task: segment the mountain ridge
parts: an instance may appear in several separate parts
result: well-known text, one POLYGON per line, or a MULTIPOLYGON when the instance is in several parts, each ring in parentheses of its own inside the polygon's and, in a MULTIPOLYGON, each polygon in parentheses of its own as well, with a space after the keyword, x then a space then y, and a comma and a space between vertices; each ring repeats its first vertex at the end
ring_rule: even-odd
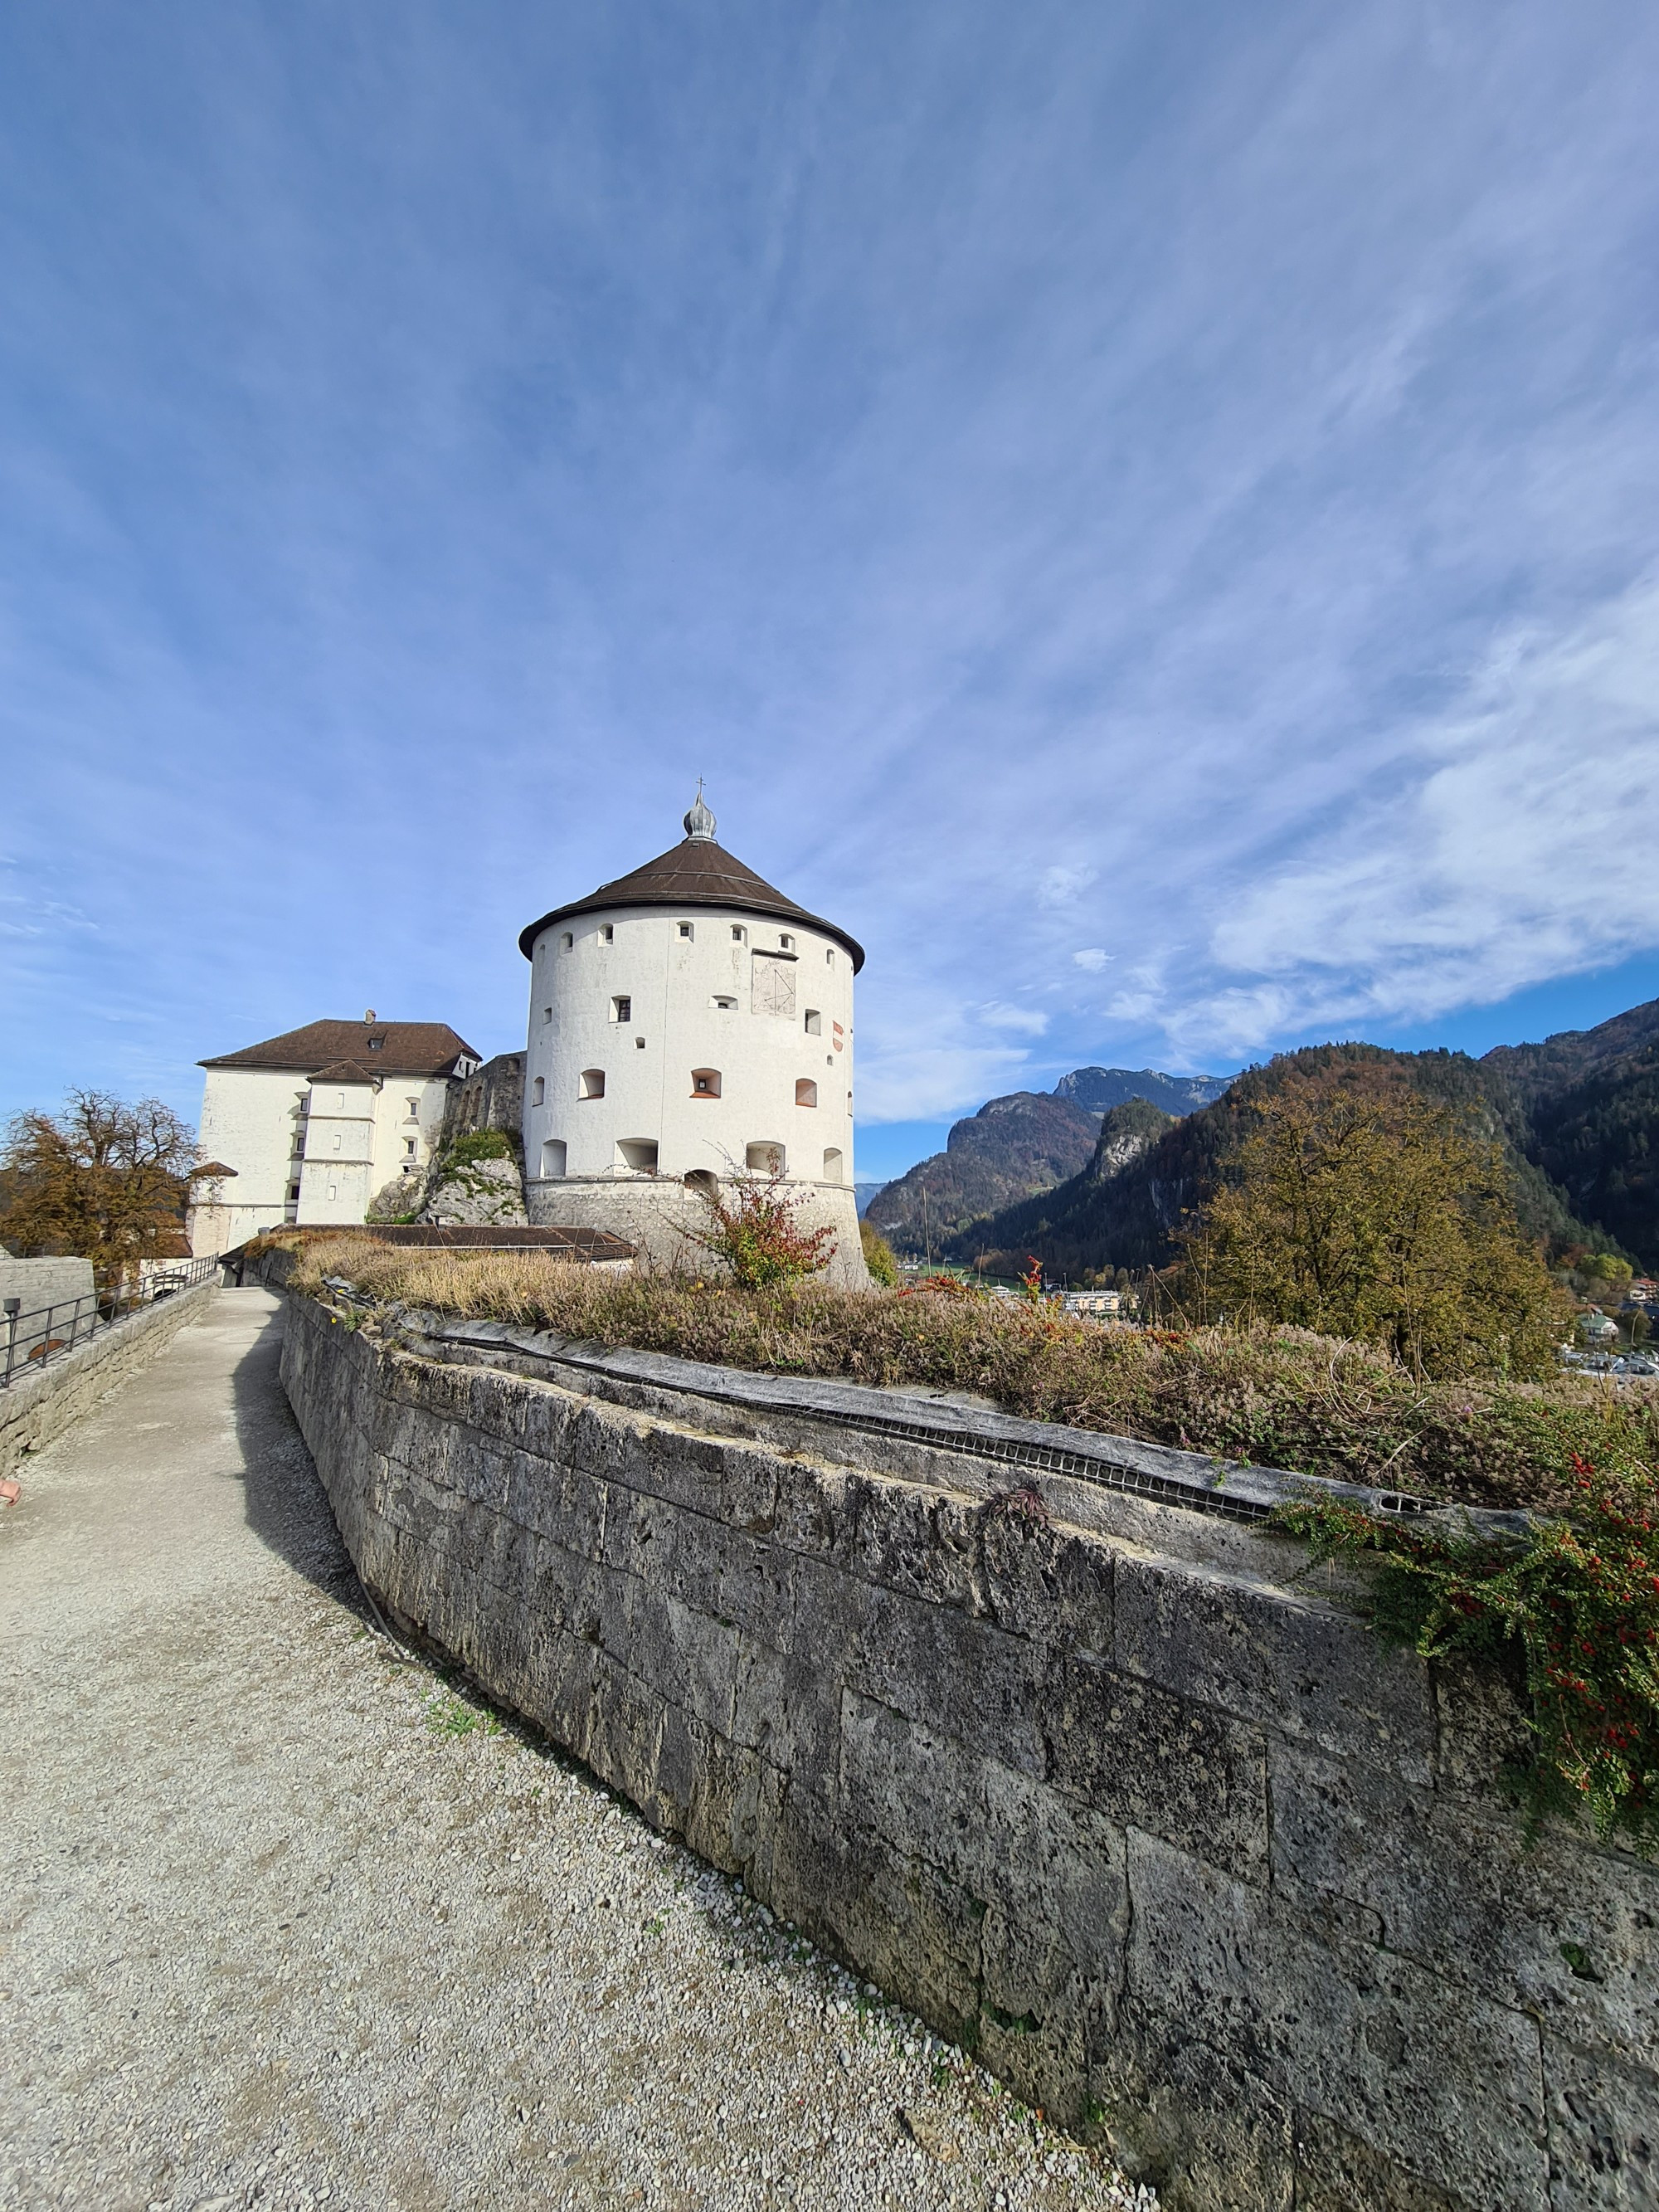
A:
POLYGON ((1145 1121, 1115 1131, 1122 1155, 1109 1165, 1103 1158, 1117 1108, 1107 1115, 1095 1158, 1070 1180, 966 1227, 945 1243, 945 1255, 1006 1273, 1034 1254, 1058 1273, 1161 1267, 1175 1256, 1176 1232, 1213 1188, 1251 1114, 1289 1071, 1359 1061, 1395 1067, 1414 1085, 1468 1116, 1503 1149, 1516 1212, 1526 1232, 1553 1255, 1588 1248, 1614 1251, 1650 1271, 1659 1267, 1659 1000, 1588 1031, 1562 1033, 1537 1046, 1498 1047, 1480 1060, 1443 1049, 1411 1054, 1358 1043, 1305 1048, 1242 1073, 1217 1100, 1156 1132, 1145 1121))
POLYGON ((1134 1099, 1147 1100, 1163 1110, 1190 1113, 1225 1090, 1230 1077, 1171 1077, 1159 1071, 1089 1067, 1072 1071, 1049 1092, 1019 1091, 994 1097, 951 1127, 945 1152, 931 1155, 878 1191, 866 1207, 871 1223, 902 1252, 925 1253, 938 1249, 978 1221, 1037 1193, 1056 1188, 1085 1169, 1095 1152, 1104 1114, 1134 1099))

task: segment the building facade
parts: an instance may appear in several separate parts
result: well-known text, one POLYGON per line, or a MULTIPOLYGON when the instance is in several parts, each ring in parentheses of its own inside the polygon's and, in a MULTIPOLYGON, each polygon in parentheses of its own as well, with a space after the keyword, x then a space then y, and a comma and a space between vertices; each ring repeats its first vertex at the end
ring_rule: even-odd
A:
POLYGON ((200 1137, 215 1170, 194 1181, 188 1225, 192 1253, 199 1256, 229 1249, 259 1231, 288 1224, 360 1224, 377 1192, 400 1177, 416 1178, 436 1150, 453 1099, 479 1066, 478 1054, 447 1024, 378 1022, 371 1013, 361 1024, 328 1019, 201 1064, 206 1072, 200 1137))
POLYGON ((700 799, 685 818, 684 842, 635 872, 530 924, 519 942, 532 967, 530 1019, 524 1066, 523 1134, 527 1212, 532 1223, 614 1230, 663 1264, 696 1261, 684 1233, 707 1220, 696 1194, 745 1175, 781 1173, 799 1195, 801 1219, 836 1230, 832 1280, 866 1284, 853 1186, 853 984, 863 950, 839 927, 804 911, 718 845, 714 817, 700 799))

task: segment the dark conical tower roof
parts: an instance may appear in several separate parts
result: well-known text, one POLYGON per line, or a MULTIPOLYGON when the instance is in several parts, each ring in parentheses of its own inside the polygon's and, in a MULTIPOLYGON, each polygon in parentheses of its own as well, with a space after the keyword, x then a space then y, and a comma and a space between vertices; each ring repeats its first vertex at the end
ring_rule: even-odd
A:
POLYGON ((800 908, 721 847, 715 840, 714 817, 700 799, 686 817, 687 835, 683 842, 636 870, 542 916, 520 933, 520 951, 530 958, 537 937, 550 925, 581 915, 629 906, 714 907, 760 915, 796 923, 834 937, 849 952, 856 975, 864 962, 863 948, 839 927, 800 908))

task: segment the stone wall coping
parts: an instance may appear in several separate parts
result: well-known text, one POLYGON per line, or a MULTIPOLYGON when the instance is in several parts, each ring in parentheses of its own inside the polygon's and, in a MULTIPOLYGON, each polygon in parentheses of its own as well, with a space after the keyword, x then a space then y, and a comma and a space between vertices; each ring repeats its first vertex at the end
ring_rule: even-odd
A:
POLYGON ((1022 1419, 945 1397, 819 1378, 769 1374, 644 1351, 585 1342, 501 1323, 404 1307, 397 1310, 398 1324, 420 1340, 422 1348, 507 1352, 547 1367, 714 1401, 757 1416, 805 1419, 902 1439, 1036 1472, 1070 1475, 1106 1488, 1237 1522, 1261 1522, 1280 1505, 1312 1494, 1345 1502, 1380 1516, 1471 1527, 1483 1535, 1522 1535, 1531 1524, 1526 1512, 1455 1508, 1376 1486, 1234 1462, 1102 1431, 1022 1419))
POLYGON ((109 1389, 126 1379, 135 1352, 147 1358, 218 1291, 220 1277, 211 1274, 203 1281, 136 1308, 82 1344, 15 1380, 0 1395, 0 1474, 10 1474, 21 1461, 52 1441, 109 1389))

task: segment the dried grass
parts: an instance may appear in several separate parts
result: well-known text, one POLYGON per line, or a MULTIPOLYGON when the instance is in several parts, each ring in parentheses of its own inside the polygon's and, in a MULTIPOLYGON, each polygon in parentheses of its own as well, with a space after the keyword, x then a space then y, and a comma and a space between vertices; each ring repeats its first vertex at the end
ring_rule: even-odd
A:
POLYGON ((1543 1384, 1424 1384, 1374 1348, 1289 1328, 1151 1330, 1105 1328, 968 1293, 843 1292, 811 1284, 772 1293, 745 1293, 689 1276, 605 1273, 535 1254, 407 1251, 349 1234, 273 1240, 298 1246, 294 1288, 317 1289, 325 1275, 347 1279, 369 1297, 761 1371, 841 1378, 873 1385, 920 1384, 981 1393, 1011 1413, 1297 1472, 1374 1482, 1480 1505, 1560 1507, 1574 1495, 1574 1458, 1650 1483, 1659 1469, 1659 1391, 1566 1373, 1543 1384))

